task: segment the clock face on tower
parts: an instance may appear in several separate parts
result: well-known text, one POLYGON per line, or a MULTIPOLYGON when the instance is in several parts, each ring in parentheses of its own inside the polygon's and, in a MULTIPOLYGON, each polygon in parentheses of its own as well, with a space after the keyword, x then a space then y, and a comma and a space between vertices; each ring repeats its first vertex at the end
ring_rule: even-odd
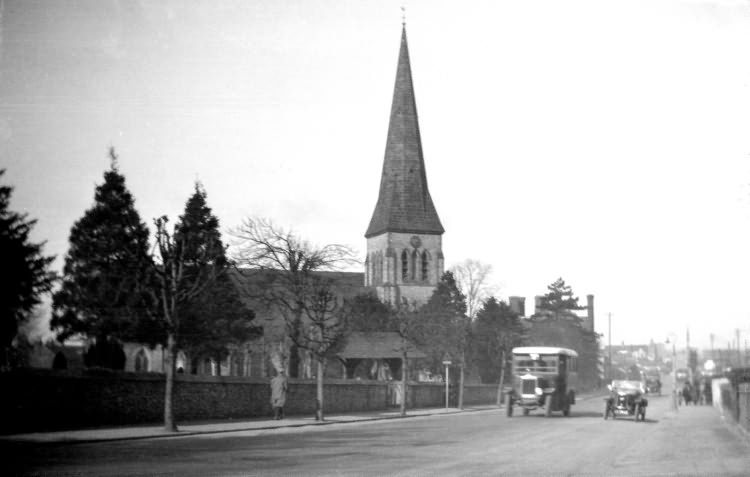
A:
POLYGON ((419 248, 421 245, 421 240, 418 236, 414 235, 416 236, 412 236, 410 240, 410 244, 415 248, 419 248))

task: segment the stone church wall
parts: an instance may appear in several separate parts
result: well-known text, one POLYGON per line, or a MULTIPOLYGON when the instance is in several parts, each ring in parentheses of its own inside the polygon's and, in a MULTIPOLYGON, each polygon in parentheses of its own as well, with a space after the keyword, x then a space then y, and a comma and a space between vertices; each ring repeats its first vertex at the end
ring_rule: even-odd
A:
MULTIPOLYGON (((164 376, 158 373, 134 373, 99 370, 64 371, 29 369, 0 374, 0 419, 3 424, 0 432, 7 434, 51 430, 138 424, 160 424, 163 418, 164 376)), ((192 420, 245 419, 271 416, 269 381, 263 378, 226 377, 177 375, 173 412, 178 423, 192 420)), ((324 407, 325 413, 349 412, 383 410, 389 408, 387 383, 380 381, 331 380, 326 380, 324 407)), ((290 382, 286 411, 290 415, 314 415, 316 384, 314 380, 292 380, 290 382)), ((418 383, 410 386, 409 407, 438 407, 444 405, 444 387, 438 384, 418 383)), ((467 387, 465 400, 467 404, 490 403, 495 401, 490 385, 467 387)))

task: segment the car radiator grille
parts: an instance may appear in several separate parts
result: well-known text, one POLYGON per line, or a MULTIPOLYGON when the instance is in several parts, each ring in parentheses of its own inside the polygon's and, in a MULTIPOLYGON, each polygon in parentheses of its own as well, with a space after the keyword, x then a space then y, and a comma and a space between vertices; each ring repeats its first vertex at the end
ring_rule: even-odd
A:
POLYGON ((522 394, 533 394, 535 393, 536 383, 536 379, 523 379, 522 382, 521 390, 522 394))

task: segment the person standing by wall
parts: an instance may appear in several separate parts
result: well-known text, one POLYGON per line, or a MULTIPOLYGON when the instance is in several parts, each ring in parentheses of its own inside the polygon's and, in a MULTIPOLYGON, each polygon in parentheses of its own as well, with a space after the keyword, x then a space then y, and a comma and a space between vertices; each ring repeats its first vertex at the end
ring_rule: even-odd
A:
POLYGON ((284 408, 288 386, 288 382, 284 371, 279 371, 271 381, 271 403, 274 413, 274 419, 277 420, 283 419, 284 415, 284 408))

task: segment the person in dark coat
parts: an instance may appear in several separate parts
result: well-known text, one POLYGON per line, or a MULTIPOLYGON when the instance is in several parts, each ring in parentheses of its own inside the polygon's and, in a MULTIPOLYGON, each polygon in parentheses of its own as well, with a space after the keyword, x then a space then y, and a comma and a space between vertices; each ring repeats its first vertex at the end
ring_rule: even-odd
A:
POLYGON ((281 370, 271 381, 271 403, 274 413, 274 419, 279 420, 284 418, 284 408, 288 386, 287 379, 285 373, 281 370))
POLYGON ((689 405, 692 401, 692 388, 689 382, 686 381, 683 386, 682 393, 685 403, 685 405, 689 405))

